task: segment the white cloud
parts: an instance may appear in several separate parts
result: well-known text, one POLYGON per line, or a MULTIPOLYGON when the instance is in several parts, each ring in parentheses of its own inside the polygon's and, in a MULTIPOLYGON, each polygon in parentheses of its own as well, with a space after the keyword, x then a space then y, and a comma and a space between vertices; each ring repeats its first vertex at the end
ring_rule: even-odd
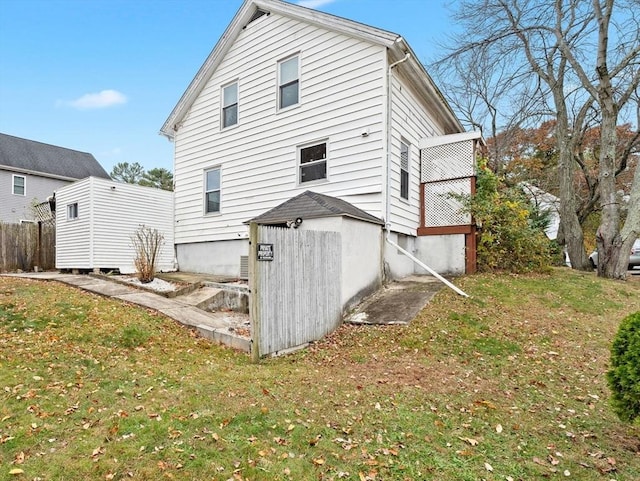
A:
POLYGON ((297 4, 304 7, 311 8, 315 9, 334 2, 336 0, 298 0, 297 4))
POLYGON ((70 102, 64 102, 68 105, 79 110, 94 109, 106 108, 125 103, 127 102, 127 97, 119 91, 108 89, 110 90, 104 90, 98 93, 92 93, 86 94, 70 102))

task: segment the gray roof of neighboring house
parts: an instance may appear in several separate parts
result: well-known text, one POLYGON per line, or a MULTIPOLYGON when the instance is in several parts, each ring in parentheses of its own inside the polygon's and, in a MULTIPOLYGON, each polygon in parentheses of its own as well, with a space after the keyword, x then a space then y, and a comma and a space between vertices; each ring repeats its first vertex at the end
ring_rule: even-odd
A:
POLYGON ((54 176, 59 178, 80 179, 91 176, 103 178, 110 178, 108 174, 98 162, 92 154, 69 149, 0 133, 0 167, 6 167, 30 173, 37 173, 47 176, 54 176))
POLYGON ((376 224, 385 225, 382 220, 362 210, 343 200, 333 197, 309 191, 306 191, 292 198, 245 223, 254 222, 265 225, 280 224, 295 220, 297 218, 306 219, 337 216, 344 216, 376 224))

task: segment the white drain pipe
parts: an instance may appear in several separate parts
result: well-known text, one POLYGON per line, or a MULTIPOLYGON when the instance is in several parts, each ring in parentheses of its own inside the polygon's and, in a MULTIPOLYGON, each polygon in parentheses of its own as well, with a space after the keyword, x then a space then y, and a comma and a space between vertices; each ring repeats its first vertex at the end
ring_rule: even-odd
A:
POLYGON ((390 240, 388 232, 385 240, 391 245, 408 257, 415 263, 426 270, 431 274, 450 288, 460 295, 464 297, 470 297, 470 296, 439 274, 418 259, 410 253, 402 248, 397 244, 390 240))

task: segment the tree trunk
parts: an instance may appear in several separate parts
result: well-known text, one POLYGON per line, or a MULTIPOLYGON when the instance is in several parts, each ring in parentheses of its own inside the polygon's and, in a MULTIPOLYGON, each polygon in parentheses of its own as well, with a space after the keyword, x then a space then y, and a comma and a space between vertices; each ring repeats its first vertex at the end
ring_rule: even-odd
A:
POLYGON ((560 200, 559 211, 563 236, 572 269, 587 271, 591 269, 584 245, 584 234, 577 213, 574 180, 575 166, 572 149, 571 137, 561 83, 552 90, 558 113, 555 133, 559 150, 559 160, 558 169, 560 200))
POLYGON ((625 279, 628 261, 625 253, 621 252, 623 241, 620 235, 620 207, 616 192, 615 177, 616 119, 615 107, 605 99, 602 93, 600 101, 602 106, 601 149, 599 164, 599 181, 601 197, 601 206, 602 212, 600 225, 597 232, 596 238, 598 250, 598 276, 616 279, 625 279), (623 260, 619 258, 624 254, 623 260))

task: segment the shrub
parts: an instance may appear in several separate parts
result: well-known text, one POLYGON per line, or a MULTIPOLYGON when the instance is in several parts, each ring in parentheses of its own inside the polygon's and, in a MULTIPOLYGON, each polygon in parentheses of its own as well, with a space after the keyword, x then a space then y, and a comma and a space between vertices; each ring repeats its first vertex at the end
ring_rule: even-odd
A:
POLYGON ((154 280, 156 270, 156 262, 161 248, 164 241, 164 236, 156 229, 152 229, 143 225, 141 225, 131 237, 132 242, 136 255, 134 262, 136 268, 138 280, 143 283, 148 283, 154 280))
POLYGON ((607 378, 612 394, 611 402, 614 411, 622 421, 632 422, 640 417, 640 311, 623 318, 611 348, 611 367, 607 374, 607 378))
POLYGON ((481 159, 478 170, 476 194, 471 196, 462 196, 458 198, 463 204, 463 210, 473 216, 479 228, 477 247, 478 270, 483 271, 496 271, 523 272, 540 270, 552 264, 552 251, 550 242, 542 230, 549 223, 544 214, 535 208, 520 189, 506 186, 502 180, 486 167, 486 161, 481 159))

